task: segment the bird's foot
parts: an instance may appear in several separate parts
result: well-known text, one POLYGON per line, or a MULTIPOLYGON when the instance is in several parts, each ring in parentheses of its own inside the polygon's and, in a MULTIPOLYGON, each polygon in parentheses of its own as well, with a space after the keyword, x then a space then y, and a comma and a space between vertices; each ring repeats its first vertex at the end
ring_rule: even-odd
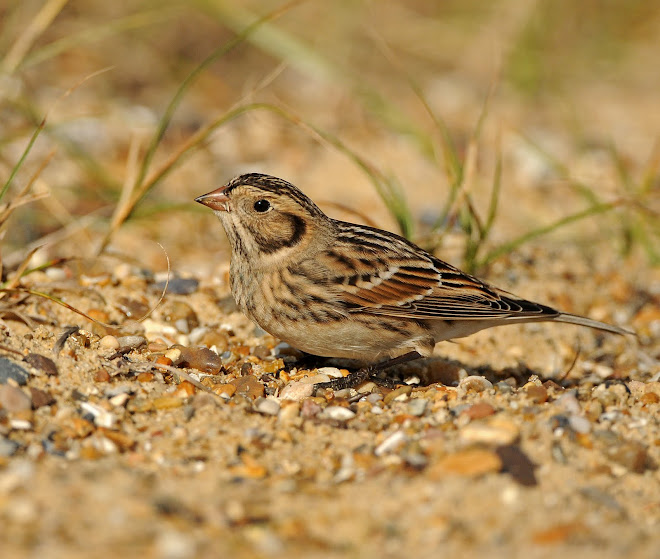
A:
POLYGON ((348 388, 354 388, 366 381, 371 381, 378 385, 390 388, 394 388, 401 383, 387 377, 380 375, 381 370, 373 367, 369 367, 357 370, 350 373, 345 377, 336 378, 326 382, 318 383, 314 385, 316 389, 324 389, 329 388, 336 391, 348 388))
POLYGON ((401 383, 391 378, 380 374, 389 367, 410 361, 420 357, 419 353, 413 351, 398 357, 367 367, 354 371, 345 377, 333 379, 329 381, 315 384, 315 389, 324 389, 329 388, 333 390, 339 390, 347 388, 353 388, 368 380, 385 387, 390 388, 394 388, 401 383))

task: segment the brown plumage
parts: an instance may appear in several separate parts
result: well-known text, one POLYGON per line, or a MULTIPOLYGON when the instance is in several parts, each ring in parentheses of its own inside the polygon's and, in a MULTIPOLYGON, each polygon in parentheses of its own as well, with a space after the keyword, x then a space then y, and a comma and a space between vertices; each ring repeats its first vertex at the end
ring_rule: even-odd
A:
POLYGON ((321 385, 336 388, 354 385, 387 366, 431 354, 437 342, 467 336, 486 328, 515 323, 549 321, 572 323, 618 334, 631 333, 621 328, 557 310, 519 297, 489 285, 440 260, 402 237, 386 231, 329 218, 295 186, 279 178, 260 174, 246 174, 231 180, 227 185, 195 199, 213 210, 221 222, 232 247, 230 275, 232 293, 240 309, 263 329, 302 351, 319 356, 353 358, 379 365, 321 385))

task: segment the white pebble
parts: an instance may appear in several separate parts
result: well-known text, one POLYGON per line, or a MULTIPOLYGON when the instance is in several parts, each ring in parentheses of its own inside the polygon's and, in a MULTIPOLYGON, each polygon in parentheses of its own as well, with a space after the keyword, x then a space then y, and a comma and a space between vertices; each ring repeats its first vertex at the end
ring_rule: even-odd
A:
POLYGON ((578 415, 581 411, 581 407, 579 402, 575 396, 572 392, 567 392, 563 394, 555 401, 555 405, 572 415, 578 415))
POLYGON ((340 406, 329 406, 323 411, 323 415, 328 418, 340 421, 346 421, 354 418, 356 414, 351 410, 347 408, 340 406))
POLYGON ((309 383, 299 382, 291 382, 282 388, 280 395, 280 399, 287 400, 299 401, 311 396, 314 391, 314 385, 309 383))
POLYGON ((327 375, 328 377, 335 378, 342 378, 343 376, 341 372, 338 368, 334 367, 322 367, 317 369, 318 374, 327 375))
POLYGON ((318 374, 320 375, 315 375, 303 378, 298 382, 312 385, 316 384, 330 381, 330 376, 323 374, 318 374))
POLYGON ((28 430, 32 429, 32 424, 30 421, 22 419, 11 419, 9 423, 11 428, 15 430, 28 430))
POLYGON ((82 402, 81 407, 82 409, 92 415, 95 425, 100 427, 111 428, 115 422, 115 416, 111 413, 99 406, 88 402, 82 402))
POLYGON ((463 393, 472 391, 473 392, 482 392, 489 389, 493 387, 492 383, 483 377, 476 375, 464 377, 459 383, 458 388, 463 393))
POLYGON ((408 439, 407 435, 402 431, 396 431, 390 435, 374 450, 374 454, 379 457, 394 452, 400 448, 408 439))
POLYGON ((129 399, 129 395, 126 393, 121 393, 109 399, 109 402, 115 407, 123 406, 127 401, 129 399))
POLYGON ((591 425, 589 420, 584 417, 576 415, 571 415, 568 419, 570 427, 577 433, 585 434, 591 432, 591 425))
POLYGON ((270 415, 274 416, 278 414, 280 410, 280 404, 276 400, 268 398, 258 398, 255 404, 255 409, 260 413, 266 415, 270 415))
POLYGON ((101 338, 99 342, 99 346, 104 349, 110 349, 114 350, 120 347, 118 339, 114 336, 110 335, 107 335, 101 338))

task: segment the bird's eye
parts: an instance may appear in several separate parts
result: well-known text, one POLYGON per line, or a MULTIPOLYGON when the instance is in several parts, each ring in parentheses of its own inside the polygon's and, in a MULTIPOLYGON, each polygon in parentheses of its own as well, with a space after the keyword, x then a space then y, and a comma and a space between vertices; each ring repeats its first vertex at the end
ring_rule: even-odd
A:
POLYGON ((261 200, 257 200, 254 204, 254 208, 256 212, 262 213, 268 211, 271 207, 271 205, 269 201, 264 199, 259 199, 261 200))

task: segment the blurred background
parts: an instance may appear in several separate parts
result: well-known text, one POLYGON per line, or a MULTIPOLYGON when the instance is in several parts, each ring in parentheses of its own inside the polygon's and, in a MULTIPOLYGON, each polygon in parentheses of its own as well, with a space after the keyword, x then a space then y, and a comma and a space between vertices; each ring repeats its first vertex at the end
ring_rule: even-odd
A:
POLYGON ((42 262, 56 256, 93 257, 105 249, 157 270, 167 267, 159 241, 177 270, 202 275, 214 273, 229 258, 224 235, 210 212, 192 201, 242 172, 257 171, 277 175, 295 183, 334 217, 369 223, 403 233, 455 264, 481 271, 517 252, 531 257, 537 247, 577 247, 585 257, 639 258, 643 265, 660 263, 659 177, 660 6, 657 2, 598 0, 467 0, 319 1, 126 0, 119 2, 48 0, 5 0, 0 6, 0 182, 4 204, 12 205, 3 222, 2 256, 5 267, 17 266, 33 247, 45 245, 33 258, 42 262))

